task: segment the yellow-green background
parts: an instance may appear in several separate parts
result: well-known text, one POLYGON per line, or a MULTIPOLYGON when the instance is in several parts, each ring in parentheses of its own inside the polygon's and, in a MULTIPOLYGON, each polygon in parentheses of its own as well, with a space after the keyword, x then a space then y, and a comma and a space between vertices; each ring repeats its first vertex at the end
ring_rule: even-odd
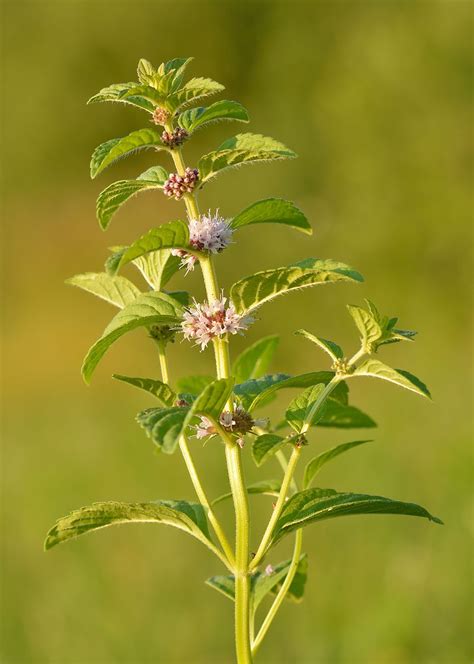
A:
MULTIPOLYGON (((223 175, 203 192, 201 203, 229 217, 259 198, 282 196, 297 202, 315 226, 312 239, 281 227, 247 228, 217 262, 221 283, 226 289, 239 276, 309 256, 332 257, 354 265, 366 275, 365 284, 322 287, 285 298, 262 310, 261 319, 244 338, 232 342, 233 353, 265 334, 278 332, 282 339, 274 368, 293 373, 328 367, 323 355, 291 332, 303 326, 354 351, 357 338, 344 306, 370 296, 386 313, 399 315, 402 326, 419 330, 417 344, 388 347, 382 358, 419 375, 433 389, 433 404, 381 382, 352 384, 352 400, 380 422, 377 431, 327 431, 313 438, 305 456, 338 442, 375 435, 376 442, 338 459, 319 477, 322 486, 373 493, 422 503, 447 523, 444 527, 409 518, 373 516, 327 522, 307 530, 304 546, 311 558, 305 603, 282 609, 259 656, 261 664, 463 664, 470 661, 470 464, 469 257, 471 199, 469 195, 472 3, 459 1, 267 2, 17 1, 3 3, 4 115, 4 305, 3 591, 3 663, 8 664, 224 664, 232 661, 231 604, 201 582, 221 569, 198 544, 173 530, 150 526, 114 528, 43 554, 42 538, 55 518, 82 504, 109 499, 193 498, 180 457, 158 457, 132 418, 151 401, 145 395, 110 380, 111 372, 158 376, 156 351, 139 331, 120 341, 102 363, 90 388, 83 386, 79 371, 82 356, 114 313, 108 305, 62 284, 66 276, 100 269, 110 245, 126 243, 151 226, 182 215, 181 206, 158 193, 141 195, 119 213, 105 236, 94 218, 95 195, 115 178, 132 177, 157 162, 150 152, 125 160, 91 183, 88 176, 88 158, 96 144, 148 124, 141 112, 119 105, 84 106, 87 98, 106 84, 133 79, 139 56, 157 63, 175 56, 195 55, 191 74, 213 77, 227 85, 226 97, 239 100, 251 111, 251 130, 278 137, 301 155, 298 161, 250 167, 223 175)), ((194 455, 214 495, 227 489, 221 446, 193 444, 194 455)), ((213 356, 178 342, 170 352, 173 376, 208 372, 213 356)), ((223 123, 201 132, 185 150, 189 164, 242 127, 223 123)), ((271 509, 271 499, 256 497, 255 539, 271 509)), ((185 281, 200 296, 199 271, 185 281)), ((279 469, 273 461, 258 476, 271 478, 279 469)), ((248 477, 258 478, 245 449, 248 477)), ((289 541, 272 559, 276 562, 287 554, 289 541)), ((292 395, 285 394, 277 402, 283 408, 292 395)))

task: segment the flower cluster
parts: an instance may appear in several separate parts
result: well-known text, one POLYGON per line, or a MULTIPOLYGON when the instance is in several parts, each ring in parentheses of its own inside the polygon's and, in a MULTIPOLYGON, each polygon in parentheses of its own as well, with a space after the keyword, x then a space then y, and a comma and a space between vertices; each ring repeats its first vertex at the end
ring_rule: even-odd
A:
MULTIPOLYGON (((254 426, 263 426, 267 423, 267 419, 254 420, 251 415, 240 406, 234 405, 233 411, 225 411, 220 415, 219 422, 222 427, 227 431, 231 433, 238 434, 237 442, 242 448, 244 444, 244 435, 250 432, 254 426)), ((217 431, 212 421, 205 416, 201 416, 199 424, 196 427, 196 437, 200 439, 209 436, 215 435, 217 431)))
MULTIPOLYGON (((211 253, 219 253, 230 244, 233 232, 230 225, 229 221, 219 216, 218 211, 212 216, 210 210, 207 215, 202 215, 197 219, 191 219, 189 222, 190 244, 194 249, 211 253)), ((172 254, 181 258, 181 266, 186 268, 186 272, 192 271, 197 260, 195 256, 183 250, 173 249, 172 254)))
POLYGON ((178 201, 185 194, 193 191, 199 178, 199 170, 187 167, 183 176, 176 173, 170 174, 163 187, 163 191, 166 196, 173 197, 178 201))
POLYGON ((170 132, 164 130, 161 136, 162 142, 166 145, 171 149, 172 149, 182 144, 189 136, 188 132, 184 129, 179 127, 170 132))
POLYGON ((229 333, 234 335, 247 329, 254 319, 249 316, 242 316, 237 313, 234 306, 230 301, 227 307, 227 297, 222 297, 210 303, 205 302, 201 304, 195 301, 193 306, 189 308, 185 311, 181 325, 181 329, 186 339, 195 341, 203 350, 211 340, 217 337, 221 337, 229 333))
POLYGON ((164 126, 168 121, 170 117, 170 113, 164 108, 160 107, 156 107, 153 113, 152 118, 152 122, 158 125, 164 126))

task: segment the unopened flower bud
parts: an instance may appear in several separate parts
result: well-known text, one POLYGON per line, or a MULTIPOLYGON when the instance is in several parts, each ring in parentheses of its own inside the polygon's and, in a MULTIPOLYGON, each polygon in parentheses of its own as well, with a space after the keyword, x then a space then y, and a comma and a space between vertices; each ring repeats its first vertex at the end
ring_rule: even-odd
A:
POLYGON ((156 107, 153 113, 152 122, 158 125, 164 126, 168 121, 170 117, 170 113, 164 108, 160 107, 156 107))
POLYGON ((183 176, 176 173, 170 174, 163 187, 164 194, 169 197, 173 197, 177 200, 181 199, 184 194, 191 193, 194 189, 199 178, 199 170, 187 167, 183 176))
POLYGON ((180 145, 187 139, 189 135, 187 131, 179 127, 175 129, 174 128, 173 132, 163 131, 161 138, 163 143, 172 149, 180 145))

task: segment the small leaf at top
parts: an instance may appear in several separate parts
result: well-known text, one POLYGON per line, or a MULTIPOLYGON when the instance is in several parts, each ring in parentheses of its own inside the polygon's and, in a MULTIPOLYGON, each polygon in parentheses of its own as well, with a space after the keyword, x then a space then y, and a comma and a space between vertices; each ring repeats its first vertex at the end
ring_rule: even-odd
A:
POLYGON ((270 198, 254 203, 242 211, 232 219, 231 225, 234 230, 245 226, 264 223, 274 223, 286 225, 294 228, 310 235, 312 234, 312 228, 305 216, 292 202, 281 199, 270 198))

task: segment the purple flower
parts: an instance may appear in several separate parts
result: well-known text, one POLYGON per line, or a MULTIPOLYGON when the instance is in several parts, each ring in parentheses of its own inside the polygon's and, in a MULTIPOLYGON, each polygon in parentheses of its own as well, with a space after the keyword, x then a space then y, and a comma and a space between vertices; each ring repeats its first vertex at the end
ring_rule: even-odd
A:
POLYGON ((194 306, 190 307, 185 311, 181 325, 181 329, 186 339, 195 341, 203 350, 212 339, 230 334, 234 335, 247 329, 254 319, 249 316, 242 316, 237 313, 234 306, 231 302, 226 306, 227 298, 221 297, 222 298, 210 303, 205 302, 201 303, 194 302, 194 306))
POLYGON ((230 244, 233 232, 230 226, 229 221, 219 216, 218 211, 212 216, 210 210, 207 215, 201 215, 199 219, 192 219, 189 221, 190 243, 193 248, 214 254, 222 251, 230 244))
POLYGON ((163 191, 166 196, 173 197, 177 200, 181 199, 184 194, 192 192, 199 178, 199 170, 187 167, 184 174, 180 175, 176 173, 171 173, 163 186, 163 191))

